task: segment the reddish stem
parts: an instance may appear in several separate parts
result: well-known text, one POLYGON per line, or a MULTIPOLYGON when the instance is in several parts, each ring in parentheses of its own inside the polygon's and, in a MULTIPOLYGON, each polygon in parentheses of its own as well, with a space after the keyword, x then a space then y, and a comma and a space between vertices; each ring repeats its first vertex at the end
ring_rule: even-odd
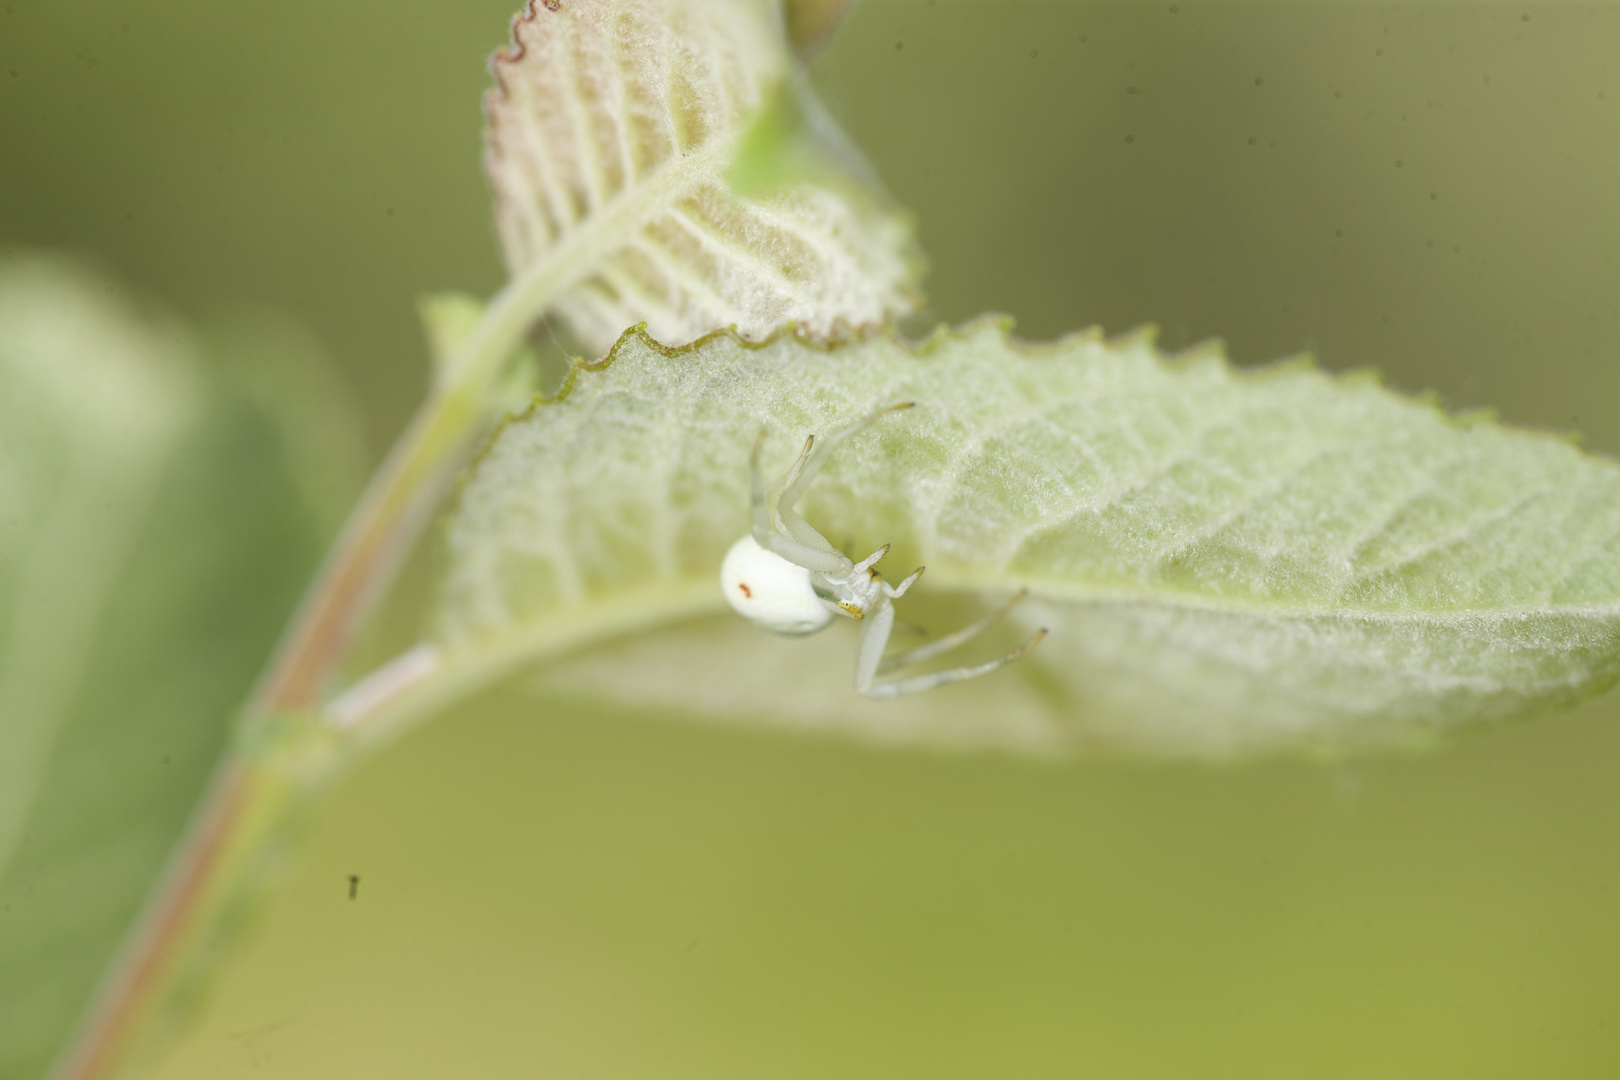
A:
POLYGON ((116 966, 117 979, 105 989, 88 1025, 81 1031, 73 1054, 57 1073, 58 1080, 81 1080, 112 1075, 133 1046, 133 1036, 143 1028, 161 997, 157 991, 169 981, 177 954, 172 944, 186 932, 202 903, 242 815, 248 789, 247 774, 236 761, 229 759, 215 778, 176 861, 168 870, 157 900, 139 921, 140 931, 116 966))

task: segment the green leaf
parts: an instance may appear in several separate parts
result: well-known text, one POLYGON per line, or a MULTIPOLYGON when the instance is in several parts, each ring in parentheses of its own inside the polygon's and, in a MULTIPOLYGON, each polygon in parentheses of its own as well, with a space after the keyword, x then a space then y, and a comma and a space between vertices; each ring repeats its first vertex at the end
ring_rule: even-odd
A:
POLYGON ((609 696, 721 719, 848 731, 883 740, 1221 756, 1282 749, 1332 750, 1425 741, 1464 722, 1510 717, 1598 692, 1614 681, 1620 661, 1620 470, 1560 440, 1444 414, 1430 403, 1392 395, 1367 376, 1332 377, 1300 364, 1234 372, 1214 349, 1165 360, 1146 334, 1111 342, 1089 333, 1044 346, 1020 345, 989 320, 914 347, 887 336, 826 351, 784 336, 756 349, 725 334, 673 351, 632 330, 599 368, 581 371, 568 397, 507 425, 471 473, 448 531, 439 689, 561 654, 540 676, 550 691, 609 696), (747 452, 762 422, 769 426, 765 469, 779 475, 808 433, 827 432, 881 405, 916 401, 840 448, 801 506, 810 522, 857 557, 892 541, 884 567, 892 579, 923 563, 929 570, 898 611, 938 635, 1022 588, 1031 591, 1000 647, 1043 625, 1052 633, 1031 655, 988 677, 887 704, 865 701, 850 688, 855 644, 847 622, 811 639, 776 639, 723 610, 716 577, 721 555, 747 528, 747 452))
MULTIPOLYGON (((593 351, 604 351, 627 325, 643 320, 663 340, 687 341, 718 327, 733 326, 745 337, 762 338, 787 321, 818 337, 840 336, 911 312, 920 262, 913 249, 910 224, 865 179, 855 158, 830 175, 821 156, 812 171, 764 191, 738 190, 727 174, 758 117, 785 94, 806 98, 774 6, 761 0, 572 0, 558 5, 532 0, 513 25, 513 46, 492 62, 497 86, 489 95, 486 167, 495 196, 497 228, 514 280, 535 281, 532 291, 593 351)), ((818 108, 806 100, 794 115, 816 120, 815 141, 851 155, 818 108)), ((776 136, 763 145, 791 150, 792 157, 774 168, 755 158, 750 171, 778 178, 804 157, 796 141, 776 136)))
POLYGON ((170 320, 138 308, 108 281, 66 260, 33 256, 0 259, 0 1077, 41 1077, 59 1049, 167 857, 229 734, 230 721, 356 485, 361 451, 340 392, 311 346, 293 331, 262 319, 240 319, 218 329, 205 347, 170 320))

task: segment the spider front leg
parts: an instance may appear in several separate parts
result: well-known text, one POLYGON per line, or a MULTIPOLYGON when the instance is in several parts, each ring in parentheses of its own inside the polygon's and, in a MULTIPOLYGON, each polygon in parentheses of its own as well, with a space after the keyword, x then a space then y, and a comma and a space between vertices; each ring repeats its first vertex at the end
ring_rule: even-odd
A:
MULTIPOLYGON (((759 456, 768 430, 762 426, 751 451, 750 461, 751 532, 755 542, 762 548, 802 568, 823 574, 840 575, 847 573, 852 564, 849 558, 835 548, 805 522, 803 534, 793 536, 772 523, 768 501, 769 491, 765 488, 760 470, 759 456)), ((812 435, 794 468, 795 472, 801 469, 811 450, 814 437, 812 435)))
POLYGON ((823 437, 809 436, 797 462, 784 478, 776 509, 777 517, 786 531, 802 541, 813 535, 832 551, 831 545, 797 513, 795 507, 838 444, 857 434, 885 415, 912 408, 914 402, 906 402, 880 409, 845 427, 823 437))

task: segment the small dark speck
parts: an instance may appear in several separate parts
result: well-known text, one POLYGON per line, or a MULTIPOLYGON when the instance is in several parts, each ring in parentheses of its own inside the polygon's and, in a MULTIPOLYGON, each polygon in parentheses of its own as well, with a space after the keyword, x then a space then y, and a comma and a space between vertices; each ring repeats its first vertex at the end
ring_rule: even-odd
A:
POLYGON ((10 71, 10 75, 12 78, 16 78, 20 77, 17 69, 13 68, 10 71))
POLYGON ((1342 238, 1344 235, 1344 230, 1341 228, 1335 230, 1335 236, 1338 238, 1342 238))
POLYGON ((1286 304, 1281 308, 1285 314, 1290 313, 1292 309, 1290 304, 1286 304))
POLYGON ((1383 55, 1384 50, 1380 47, 1375 49, 1375 56, 1380 57, 1383 55))
POLYGON ((1134 70, 1136 66, 1136 61, 1132 60, 1127 62, 1127 70, 1134 70))
POLYGON ((1253 146, 1257 145, 1258 141, 1256 137, 1250 136, 1247 141, 1249 145, 1253 146))
POLYGON ((1530 16, 1527 12, 1521 15, 1521 21, 1526 23, 1530 21, 1530 16))
POLYGON ((125 216, 127 221, 134 221, 135 215, 133 211, 129 211, 131 212, 126 212, 125 216))
POLYGON ((1171 5, 1168 11, 1172 14, 1179 14, 1179 7, 1175 5, 1171 5))
POLYGON ((1078 39, 1079 43, 1084 44, 1088 42, 1088 37, 1085 33, 1080 34, 1078 39))
POLYGON ((1400 168, 1404 166, 1404 161, 1398 158, 1395 162, 1395 167, 1400 168))
POLYGON ((357 898, 357 892, 360 879, 359 875, 352 874, 348 876, 349 889, 348 892, 348 898, 352 901, 357 898))
POLYGON ((1030 55, 1031 59, 1038 59, 1039 55, 1039 50, 1031 50, 1030 55))
POLYGON ((1486 85, 1489 85, 1491 81, 1491 78, 1488 74, 1483 76, 1483 80, 1486 85))
POLYGON ((1274 139, 1269 141, 1268 146, 1271 148, 1277 148, 1277 141, 1274 139))
POLYGON ((1125 142, 1128 144, 1134 143, 1135 134, 1129 134, 1125 136, 1125 142))
POLYGON ((171 757, 168 755, 164 755, 162 759, 163 764, 166 766, 171 764, 171 757))
POLYGON ((1264 86, 1264 81, 1263 77, 1256 77, 1254 81, 1254 85, 1258 87, 1264 86))
POLYGON ((1334 96, 1336 100, 1342 98, 1342 92, 1338 90, 1334 90, 1334 96))
POLYGON ((1462 249, 1460 245, 1454 245, 1454 253, 1461 253, 1462 249))
POLYGON ((685 947, 684 952, 689 953, 693 952, 695 949, 702 941, 702 937, 694 937, 685 947))
POLYGON ((1130 95, 1136 95, 1142 92, 1137 86, 1126 86, 1125 92, 1130 95))
POLYGON ((1435 241, 1433 239, 1429 239, 1426 246, 1432 249, 1435 245, 1435 241))
POLYGON ((1430 196, 1432 200, 1438 200, 1438 191, 1431 191, 1430 196))
POLYGON ((901 51, 903 48, 903 42, 896 42, 894 47, 896 51, 901 51))
POLYGON ((395 216, 395 209, 391 207, 386 209, 386 215, 390 217, 395 216))
MULTIPOLYGON (((1600 90, 1597 95, 1598 99, 1602 100, 1606 98, 1606 92, 1600 90)), ((15 72, 12 73, 15 75, 15 72)))

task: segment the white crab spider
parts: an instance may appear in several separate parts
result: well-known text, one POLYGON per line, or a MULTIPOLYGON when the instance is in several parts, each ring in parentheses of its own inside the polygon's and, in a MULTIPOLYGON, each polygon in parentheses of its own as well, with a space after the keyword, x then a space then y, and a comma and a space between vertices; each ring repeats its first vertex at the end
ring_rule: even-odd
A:
POLYGON ((882 409, 824 437, 809 436, 798 459, 782 480, 767 491, 760 476, 759 456, 767 432, 762 428, 750 454, 752 529, 727 552, 720 570, 721 587, 732 608, 761 628, 798 637, 824 629, 838 614, 861 621, 854 688, 870 698, 885 699, 987 674, 1023 655, 1045 636, 1044 628, 1018 649, 990 662, 880 683, 877 675, 918 664, 958 647, 1002 618, 1024 597, 1022 593, 1000 611, 928 644, 887 658, 883 655, 895 621, 891 601, 904 595, 923 573, 921 566, 894 587, 871 568, 890 550, 887 544, 857 563, 834 547, 793 509, 835 447, 885 415, 913 407, 911 402, 882 409), (768 495, 781 489, 773 514, 768 505, 768 495))

